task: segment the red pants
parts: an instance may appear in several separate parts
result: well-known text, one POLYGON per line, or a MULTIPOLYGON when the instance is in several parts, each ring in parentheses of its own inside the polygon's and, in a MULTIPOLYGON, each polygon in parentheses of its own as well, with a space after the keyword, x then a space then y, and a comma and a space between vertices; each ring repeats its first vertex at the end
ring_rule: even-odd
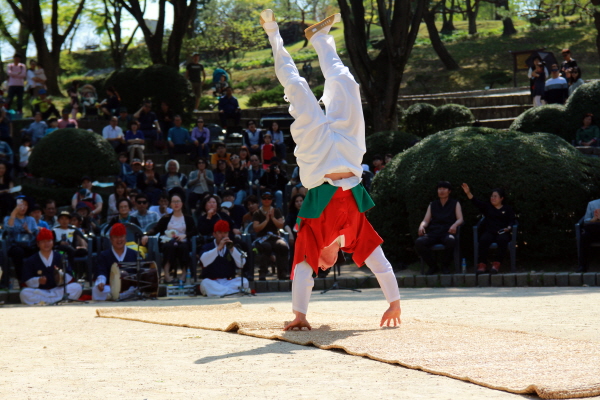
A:
MULTIPOLYGON (((358 267, 362 266, 368 257, 383 241, 366 218, 365 214, 359 211, 351 190, 345 191, 339 187, 319 218, 301 218, 300 229, 296 240, 293 267, 305 260, 316 273, 319 267, 322 251, 340 236, 344 236, 344 246, 341 250, 348 253, 353 253, 352 259, 358 267)), ((326 268, 332 265, 325 265, 326 268)))

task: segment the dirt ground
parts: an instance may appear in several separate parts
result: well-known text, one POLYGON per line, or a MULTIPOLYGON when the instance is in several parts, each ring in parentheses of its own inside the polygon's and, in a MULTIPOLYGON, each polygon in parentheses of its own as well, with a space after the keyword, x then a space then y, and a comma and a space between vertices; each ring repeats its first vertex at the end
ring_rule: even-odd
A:
MULTIPOLYGON (((283 399, 288 397, 306 399, 490 399, 533 398, 493 390, 456 380, 343 353, 227 333, 158 325, 96 317, 95 308, 122 306, 167 306, 213 304, 241 301, 245 307, 259 309, 270 306, 282 311, 291 310, 291 293, 273 293, 249 298, 168 300, 36 307, 6 306, 0 308, 0 399, 103 399, 232 399, 283 399)), ((457 324, 525 331, 555 337, 600 342, 600 291, 596 288, 569 288, 402 289, 402 311, 404 316, 457 324)), ((324 295, 313 293, 311 311, 372 316, 375 328, 386 305, 380 290, 370 289, 361 293, 333 292, 324 295)), ((478 338, 464 338, 476 345, 478 338)))

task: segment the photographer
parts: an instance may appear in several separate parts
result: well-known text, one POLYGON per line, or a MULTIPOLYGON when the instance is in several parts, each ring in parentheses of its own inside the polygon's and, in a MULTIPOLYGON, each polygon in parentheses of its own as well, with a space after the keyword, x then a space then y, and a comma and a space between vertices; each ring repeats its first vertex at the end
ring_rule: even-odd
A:
POLYGON ((465 193, 474 206, 478 208, 485 218, 480 229, 479 246, 479 255, 478 266, 476 274, 487 273, 487 259, 490 245, 497 242, 498 248, 496 257, 492 263, 492 267, 489 272, 494 274, 498 273, 509 243, 511 239, 510 233, 515 222, 515 214, 513 210, 510 206, 504 204, 505 194, 504 190, 500 189, 493 189, 489 203, 479 200, 473 196, 468 185, 463 182, 462 187, 465 193))
POLYGON ((248 280, 244 278, 239 279, 235 278, 236 274, 236 269, 241 269, 245 263, 241 253, 234 245, 229 236, 230 227, 228 221, 220 220, 215 224, 213 233, 214 241, 206 244, 201 249, 202 253, 200 260, 203 266, 202 275, 203 280, 200 286, 201 293, 206 296, 221 296, 238 292, 241 282, 244 288, 248 288, 248 280))
POLYGON ((259 181, 261 189, 261 192, 268 191, 274 194, 276 202, 275 204, 277 208, 281 209, 283 205, 283 194, 285 191, 285 187, 289 180, 287 177, 286 172, 280 168, 278 158, 273 158, 270 163, 269 170, 261 177, 259 181))

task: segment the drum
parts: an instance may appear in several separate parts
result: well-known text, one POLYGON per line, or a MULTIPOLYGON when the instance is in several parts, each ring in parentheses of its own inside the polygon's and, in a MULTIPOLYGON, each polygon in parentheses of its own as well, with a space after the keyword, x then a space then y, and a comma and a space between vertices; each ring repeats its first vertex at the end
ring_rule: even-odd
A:
POLYGON ((139 282, 136 270, 137 266, 130 265, 136 263, 118 264, 120 271, 120 289, 119 293, 123 293, 132 287, 137 287, 139 291, 147 297, 157 297, 159 288, 159 279, 158 270, 155 262, 151 261, 145 261, 140 263, 139 282))

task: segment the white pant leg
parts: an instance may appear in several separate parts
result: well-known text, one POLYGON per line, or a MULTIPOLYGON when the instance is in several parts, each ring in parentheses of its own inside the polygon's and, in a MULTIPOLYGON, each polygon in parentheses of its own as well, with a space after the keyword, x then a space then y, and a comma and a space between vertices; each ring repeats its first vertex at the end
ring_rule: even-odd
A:
MULTIPOLYGON (((200 286, 200 290, 203 295, 210 296, 221 296, 238 292, 240 284, 240 280, 237 278, 231 280, 225 279, 219 279, 215 280, 209 279, 204 279, 200 286)), ((247 288, 249 285, 248 281, 244 277, 243 282, 243 287, 247 288)))
POLYGON ((25 288, 20 292, 20 298, 22 303, 30 305, 34 305, 39 303, 43 301, 48 304, 56 302, 62 299, 63 293, 62 287, 48 290, 47 289, 25 288))
POLYGON ((108 296, 109 293, 110 295, 110 285, 105 285, 103 291, 100 291, 97 285, 96 285, 92 287, 92 300, 97 301, 106 301, 108 296))
POLYGON ((137 290, 137 287, 131 287, 119 294, 119 299, 121 300, 125 300, 134 296, 137 290))
POLYGON ((314 286, 314 279, 312 276, 313 270, 309 264, 305 261, 295 265, 294 276, 292 283, 292 305, 293 311, 297 311, 307 315, 308 306, 312 290, 314 286))
MULTIPOLYGON (((80 298, 83 290, 82 286, 78 283, 75 282, 67 284, 66 288, 67 294, 68 292, 69 299, 76 300, 80 298)), ((63 293, 61 287, 61 297, 63 293)))
POLYGON ((400 295, 396 277, 390 263, 386 258, 380 245, 378 246, 365 261, 366 264, 376 277, 387 301, 389 303, 400 299, 400 295))

